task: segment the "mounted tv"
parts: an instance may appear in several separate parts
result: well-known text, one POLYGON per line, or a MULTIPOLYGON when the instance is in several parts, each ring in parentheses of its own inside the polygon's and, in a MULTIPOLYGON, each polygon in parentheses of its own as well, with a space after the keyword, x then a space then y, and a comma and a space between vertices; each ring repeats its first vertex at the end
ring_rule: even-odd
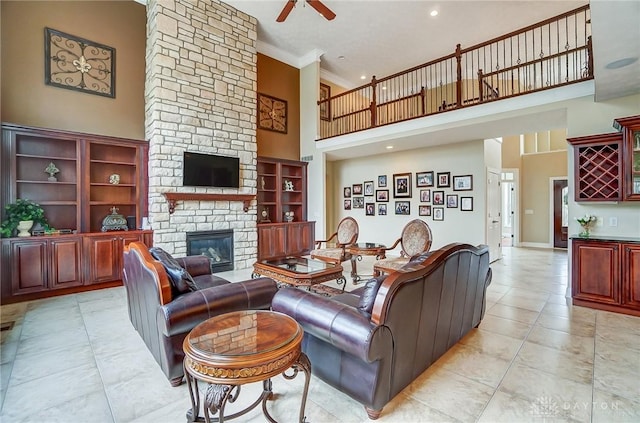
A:
POLYGON ((223 187, 239 188, 239 159, 236 157, 231 157, 188 152, 184 152, 183 161, 183 186, 219 187, 223 187))

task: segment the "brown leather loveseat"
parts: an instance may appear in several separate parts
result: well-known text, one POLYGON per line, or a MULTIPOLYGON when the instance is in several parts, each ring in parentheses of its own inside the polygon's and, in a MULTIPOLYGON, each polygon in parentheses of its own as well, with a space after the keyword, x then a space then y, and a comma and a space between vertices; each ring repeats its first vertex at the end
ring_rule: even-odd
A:
POLYGON ((363 287, 351 292, 328 298, 297 289, 282 288, 273 298, 272 309, 290 315, 301 324, 305 332, 302 348, 311 361, 312 374, 364 405, 370 419, 377 419, 385 405, 471 330, 479 325, 485 310, 485 292, 491 280, 488 246, 475 247, 467 244, 450 244, 438 250, 415 257, 400 270, 372 279, 363 287))
POLYGON ((211 317, 231 311, 251 309, 269 309, 273 297, 277 290, 276 282, 268 278, 261 278, 235 283, 211 274, 209 258, 202 256, 191 256, 174 259, 161 249, 151 249, 163 262, 154 259, 145 243, 134 242, 125 247, 123 281, 126 288, 129 314, 131 322, 140 335, 173 386, 181 385, 183 377, 183 341, 187 334, 198 324, 211 317))

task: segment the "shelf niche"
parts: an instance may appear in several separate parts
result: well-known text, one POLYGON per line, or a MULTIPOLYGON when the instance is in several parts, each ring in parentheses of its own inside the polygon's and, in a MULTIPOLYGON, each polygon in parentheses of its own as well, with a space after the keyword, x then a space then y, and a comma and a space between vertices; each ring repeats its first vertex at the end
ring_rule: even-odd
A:
POLYGON ((249 194, 224 194, 202 193, 185 193, 172 192, 168 193, 162 193, 168 202, 169 206, 169 214, 173 214, 175 212, 175 208, 177 201, 243 201, 243 211, 248 212, 250 206, 250 202, 255 198, 255 195, 249 194))

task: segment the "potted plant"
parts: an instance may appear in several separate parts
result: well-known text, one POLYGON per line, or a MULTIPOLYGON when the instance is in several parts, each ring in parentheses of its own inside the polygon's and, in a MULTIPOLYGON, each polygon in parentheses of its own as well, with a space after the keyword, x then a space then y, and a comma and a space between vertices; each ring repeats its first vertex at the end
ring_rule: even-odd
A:
POLYGON ((40 205, 28 199, 17 199, 15 203, 12 203, 5 206, 5 219, 0 226, 0 234, 5 237, 11 237, 16 229, 20 231, 18 236, 30 236, 29 230, 34 224, 38 223, 48 230, 49 226, 44 214, 44 211, 40 205))

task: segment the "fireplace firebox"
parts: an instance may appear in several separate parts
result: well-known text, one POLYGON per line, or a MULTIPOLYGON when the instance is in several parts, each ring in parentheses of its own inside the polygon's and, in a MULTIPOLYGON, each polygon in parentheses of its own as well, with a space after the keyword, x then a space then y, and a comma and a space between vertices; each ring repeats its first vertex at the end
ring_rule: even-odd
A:
POLYGON ((233 230, 215 230, 213 231, 204 231, 190 232, 186 234, 187 250, 187 255, 206 255, 210 260, 212 273, 233 270, 234 268, 233 248, 234 244, 233 237, 233 230))

